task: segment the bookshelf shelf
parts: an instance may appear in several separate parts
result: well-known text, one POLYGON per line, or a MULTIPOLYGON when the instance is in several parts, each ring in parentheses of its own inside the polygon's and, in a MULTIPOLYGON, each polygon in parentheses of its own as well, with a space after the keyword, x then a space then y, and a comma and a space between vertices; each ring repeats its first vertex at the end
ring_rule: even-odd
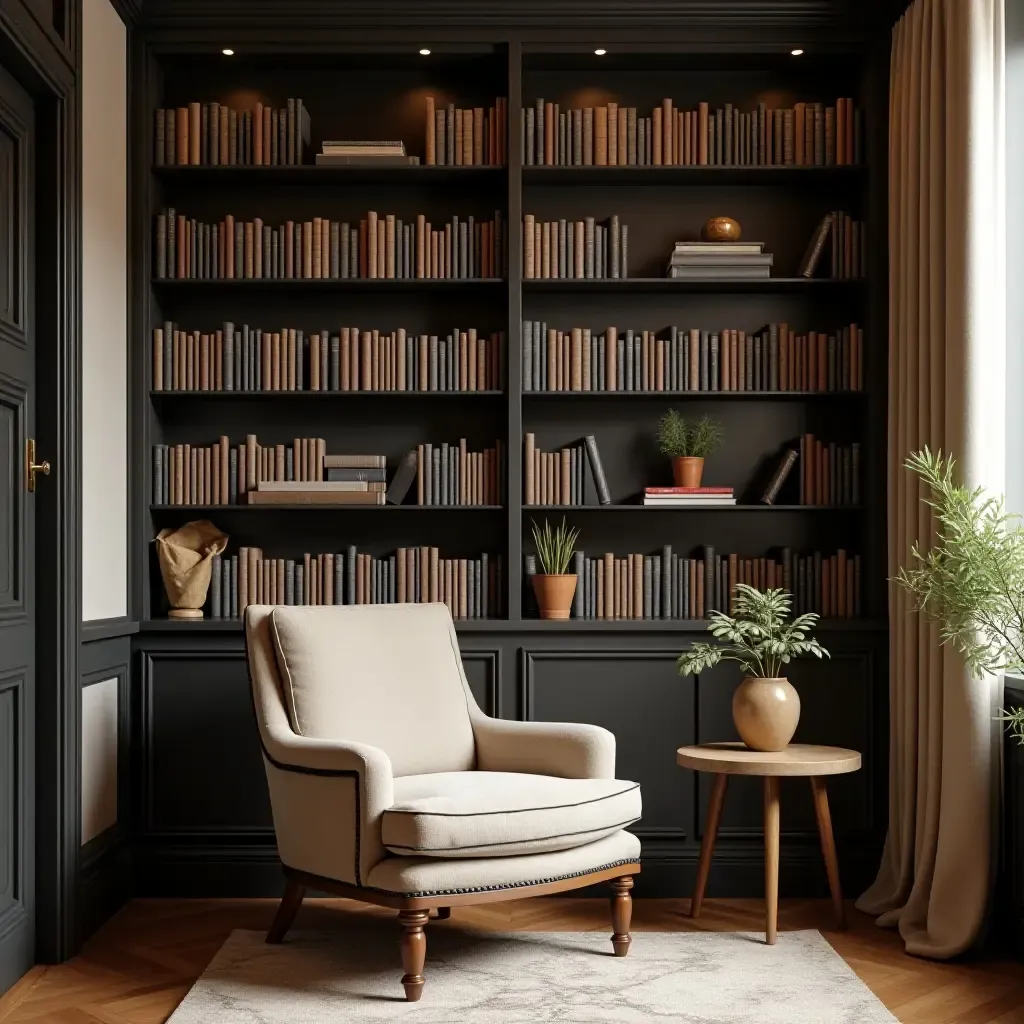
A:
POLYGON ((153 289, 175 291, 233 290, 250 291, 265 289, 332 292, 383 292, 456 291, 462 288, 493 288, 507 283, 502 278, 427 279, 423 278, 396 279, 364 278, 334 279, 301 279, 246 278, 226 279, 179 278, 152 278, 153 289))
POLYGON ((222 185, 301 185, 307 187, 366 184, 416 187, 427 184, 444 184, 468 187, 478 184, 500 184, 507 170, 505 166, 360 166, 356 165, 334 166, 196 166, 152 166, 153 176, 168 183, 201 185, 215 187, 222 185))
POLYGON ((624 512, 665 513, 697 513, 710 514, 747 512, 856 513, 864 510, 862 505, 777 505, 743 504, 714 506, 706 508, 691 506, 661 507, 639 504, 622 503, 606 505, 522 505, 522 512, 555 511, 570 514, 578 512, 624 512))
POLYGON ((668 185, 675 186, 698 185, 761 185, 765 184, 806 186, 813 183, 842 184, 860 182, 867 169, 861 165, 819 166, 699 166, 567 166, 527 166, 523 168, 523 180, 525 185, 668 185))
POLYGON ((635 277, 622 279, 523 279, 522 284, 524 292, 571 293, 714 293, 785 294, 835 292, 835 293, 862 291, 865 281, 858 279, 779 277, 744 279, 716 278, 703 280, 675 279, 662 277, 644 278, 635 277))
MULTIPOLYGON (((708 620, 611 620, 573 619, 562 621, 531 619, 489 619, 485 620, 455 620, 456 631, 462 633, 547 633, 560 634, 604 632, 625 633, 668 633, 689 634, 706 632, 708 620)), ((192 621, 175 621, 167 619, 155 619, 143 621, 140 628, 144 632, 193 634, 212 633, 241 633, 244 625, 240 619, 207 619, 192 621)), ((884 632, 888 625, 886 620, 862 619, 839 619, 835 620, 821 620, 816 628, 816 634, 862 633, 884 632)))
POLYGON ((382 512, 455 513, 474 513, 502 511, 506 506, 495 505, 394 505, 312 504, 230 504, 226 505, 150 505, 151 513, 176 513, 207 512, 216 514, 298 512, 343 512, 378 513, 382 512))
POLYGON ((706 391, 697 390, 613 391, 591 390, 587 391, 523 391, 523 399, 561 400, 650 399, 687 399, 695 401, 799 401, 848 399, 863 400, 868 394, 863 391, 706 391))
POLYGON ((358 400, 365 399, 376 400, 393 399, 414 400, 419 399, 496 398, 504 396, 504 392, 495 390, 465 391, 368 391, 309 391, 305 390, 283 391, 220 391, 214 390, 196 391, 152 390, 148 393, 154 401, 276 401, 283 399, 342 400, 358 400))

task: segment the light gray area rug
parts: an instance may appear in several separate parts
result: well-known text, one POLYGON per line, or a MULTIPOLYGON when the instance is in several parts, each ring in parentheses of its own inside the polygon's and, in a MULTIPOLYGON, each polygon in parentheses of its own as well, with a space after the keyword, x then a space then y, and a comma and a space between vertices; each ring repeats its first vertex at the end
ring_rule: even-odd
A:
POLYGON ((776 946, 765 946, 763 936, 734 933, 635 932, 628 957, 612 957, 609 935, 602 932, 562 933, 498 933, 429 926, 424 992, 420 1003, 404 1002, 396 923, 371 918, 338 932, 295 932, 280 946, 266 946, 263 933, 235 930, 171 1018, 169 1024, 338 1024, 407 1021, 422 1024, 653 1024, 657 1022, 705 1024, 889 1024, 896 1020, 816 931, 780 933, 776 946))

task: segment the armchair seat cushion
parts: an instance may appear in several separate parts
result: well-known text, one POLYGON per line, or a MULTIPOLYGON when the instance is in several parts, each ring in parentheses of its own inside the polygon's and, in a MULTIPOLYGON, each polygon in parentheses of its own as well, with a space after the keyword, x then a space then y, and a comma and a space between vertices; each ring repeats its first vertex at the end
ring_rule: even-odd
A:
POLYGON ((641 817, 640 789, 637 783, 612 779, 569 779, 538 775, 503 772, 460 771, 407 776, 394 779, 394 804, 382 816, 382 843, 393 855, 438 858, 481 858, 544 853, 576 848, 614 834, 641 817))

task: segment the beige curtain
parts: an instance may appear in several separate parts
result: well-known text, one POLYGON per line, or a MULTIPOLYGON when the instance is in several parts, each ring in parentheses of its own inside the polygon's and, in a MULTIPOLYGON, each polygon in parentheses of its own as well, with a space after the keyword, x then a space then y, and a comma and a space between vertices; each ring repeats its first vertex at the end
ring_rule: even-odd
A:
MULTIPOLYGON (((955 454, 965 483, 1004 490, 1005 259, 1003 125, 1003 0, 916 0, 894 30, 891 67, 889 168, 890 274, 888 502, 890 576, 909 561, 912 542, 928 540, 931 524, 916 481, 902 467, 907 454, 925 444, 955 454)), ((998 731, 993 719, 999 681, 971 679, 954 653, 939 646, 935 629, 918 619, 901 589, 890 589, 890 787, 889 829, 879 876, 857 905, 900 931, 911 954, 947 958, 970 947, 984 923, 991 885, 993 799, 998 731)))

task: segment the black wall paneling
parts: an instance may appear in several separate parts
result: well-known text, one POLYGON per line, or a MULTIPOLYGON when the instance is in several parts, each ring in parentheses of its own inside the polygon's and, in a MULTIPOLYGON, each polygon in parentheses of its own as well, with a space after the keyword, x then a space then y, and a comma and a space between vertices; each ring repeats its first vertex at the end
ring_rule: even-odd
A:
MULTIPOLYGON (((443 555, 502 554, 507 612, 494 621, 457 623, 467 677, 482 708, 501 717, 596 722, 617 733, 620 773, 643 784, 644 892, 681 895, 692 883, 707 797, 706 782, 674 765, 677 746, 733 736, 729 706, 737 676, 724 666, 693 680, 676 676, 677 650, 703 635, 703 621, 536 621, 528 596, 522 556, 531 552, 530 519, 567 517, 588 556, 627 552, 697 554, 704 545, 754 558, 786 547, 862 554, 863 615, 822 626, 833 661, 794 665, 792 676, 805 704, 799 739, 848 745, 865 752, 865 770, 834 785, 834 814, 844 873, 851 888, 869 879, 885 824, 886 674, 884 509, 885 333, 885 63, 869 22, 848 5, 808 3, 715 5, 721 37, 700 34, 713 14, 704 4, 644 5, 643 23, 591 44, 571 27, 570 4, 497 13, 502 5, 474 5, 475 26, 444 29, 464 8, 439 10, 429 35, 419 37, 414 14, 368 28, 358 3, 344 6, 353 30, 341 38, 339 5, 301 4, 299 26, 274 25, 271 8, 247 6, 246 24, 225 35, 230 3, 143 5, 143 42, 136 53, 133 164, 137 328, 134 356, 133 606, 140 620, 135 809, 141 893, 277 892, 270 815, 248 699, 240 622, 170 623, 151 541, 157 530, 207 516, 231 536, 229 552, 253 544, 273 558, 342 550, 349 544, 381 556, 399 546, 436 545, 443 555), (408 330, 444 334, 456 326, 506 332, 501 393, 481 395, 346 393, 170 394, 152 391, 152 330, 168 322, 209 333, 226 321, 267 328, 408 330), (165 206, 201 220, 260 217, 269 225, 316 216, 355 220, 367 210, 432 218, 503 211, 508 263, 503 283, 348 280, 204 282, 154 279, 154 217, 165 206), (210 444, 225 433, 236 446, 251 432, 265 445, 311 435, 326 438, 328 452, 384 452, 390 471, 410 446, 465 438, 477 449, 500 438, 506 448, 503 509, 315 509, 152 506, 151 445, 210 444), (755 330, 770 322, 826 333, 855 322, 865 330, 864 388, 859 393, 523 393, 520 338, 524 319, 553 328, 755 330), (864 159, 857 167, 781 167, 556 168, 525 166, 519 110, 542 97, 568 107, 618 102, 649 110, 667 95, 683 110, 697 103, 782 106, 852 95, 865 111, 864 159), (499 169, 422 168, 153 168, 153 111, 197 101, 243 106, 301 96, 310 111, 314 153, 325 138, 402 138, 409 152, 423 156, 423 104, 428 93, 463 106, 508 96, 508 165, 499 169), (523 280, 522 215, 545 219, 618 216, 629 228, 629 279, 616 281, 523 280), (645 509, 636 502, 644 487, 671 483, 670 467, 653 444, 657 419, 672 405, 723 420, 727 444, 707 465, 705 483, 733 485, 742 508, 724 510, 645 509), (785 445, 807 432, 822 440, 863 444, 863 499, 853 508, 796 508, 790 491, 778 508, 758 504, 762 481, 785 445), (522 439, 528 430, 546 452, 595 434, 614 503, 602 508, 588 483, 586 507, 524 509, 522 439), (670 281, 662 275, 673 241, 696 237, 708 216, 731 215, 776 258, 769 281, 670 281), (868 221, 869 274, 862 282, 795 278, 804 247, 823 214, 837 208, 868 221), (788 49, 815 37, 821 45, 794 59, 788 49)), ((714 892, 751 893, 761 890, 760 799, 741 779, 729 796, 712 886, 714 892)), ((824 892, 808 794, 796 784, 783 792, 783 892, 824 892)))
POLYGON ((131 846, 131 797, 130 768, 132 755, 130 675, 131 645, 129 635, 118 634, 84 643, 81 650, 80 664, 82 689, 113 678, 117 680, 118 719, 117 726, 117 822, 82 845, 78 871, 78 940, 83 941, 131 897, 133 889, 133 866, 131 846))

